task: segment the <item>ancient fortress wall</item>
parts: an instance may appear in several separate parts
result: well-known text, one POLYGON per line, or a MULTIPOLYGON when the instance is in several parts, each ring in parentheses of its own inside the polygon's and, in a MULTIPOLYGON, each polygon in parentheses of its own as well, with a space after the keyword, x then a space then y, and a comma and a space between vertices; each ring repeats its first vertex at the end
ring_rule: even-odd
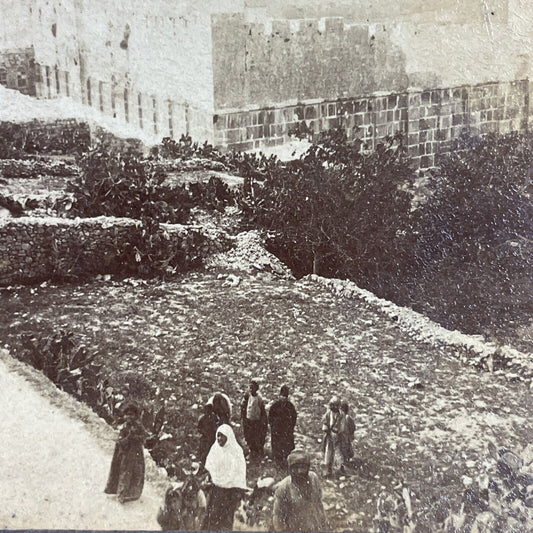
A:
POLYGON ((33 47, 36 70, 35 90, 38 97, 53 98, 59 95, 72 97, 109 115, 160 136, 178 136, 188 130, 198 138, 212 140, 212 114, 214 106, 212 70, 211 14, 221 11, 243 9, 240 0, 204 0, 200 3, 189 0, 174 2, 163 0, 118 0, 111 2, 100 0, 0 0, 0 51, 33 47))
POLYGON ((332 18, 308 20, 272 20, 261 23, 247 23, 243 14, 237 15, 223 15, 213 17, 213 56, 216 109, 239 108, 251 105, 259 106, 318 98, 330 99, 368 94, 380 90, 396 92, 407 89, 409 82, 405 72, 405 57, 401 50, 393 44, 385 28, 366 25, 354 25, 346 26, 343 18, 332 18))
POLYGON ((201 0, 117 0, 111 3, 101 0, 0 0, 0 50, 33 48, 36 68, 35 89, 37 96, 47 98, 68 94, 108 115, 159 136, 178 137, 185 132, 227 148, 259 147, 286 142, 291 127, 303 124, 313 133, 340 124, 373 146, 387 133, 400 131, 410 136, 409 147, 423 166, 430 163, 465 128, 477 131, 524 130, 528 125, 533 33, 533 2, 526 0, 372 0, 201 0))
MULTIPOLYGON (((376 91, 399 92, 408 88, 435 89, 502 81, 511 81, 530 77, 533 33, 525 22, 533 19, 533 5, 517 5, 510 11, 510 6, 515 0, 476 1, 437 0, 420 5, 420 11, 414 11, 416 2, 394 2, 382 0, 366 4, 375 7, 366 14, 376 18, 355 17, 356 12, 347 6, 343 17, 326 17, 309 19, 277 18, 271 14, 273 7, 237 13, 214 15, 212 19, 215 108, 217 112, 229 108, 258 107, 311 99, 332 99, 367 95, 376 91), (376 8, 386 6, 399 15, 384 21, 384 13, 376 8)), ((282 13, 295 3, 317 8, 320 4, 312 0, 305 2, 293 0, 282 13)), ((325 2, 320 13, 334 12, 331 2, 325 2)))
POLYGON ((363 97, 313 101, 239 111, 223 112, 215 116, 215 139, 218 144, 241 150, 281 145, 291 140, 290 133, 297 129, 313 134, 341 126, 346 129, 349 139, 361 139, 369 148, 373 148, 388 135, 392 135, 399 132, 403 134, 410 154, 419 168, 430 168, 436 165, 439 155, 451 151, 452 143, 463 133, 482 134, 494 132, 526 131, 530 117, 530 83, 528 79, 519 81, 492 83, 443 89, 411 90, 399 93, 379 93, 363 97))

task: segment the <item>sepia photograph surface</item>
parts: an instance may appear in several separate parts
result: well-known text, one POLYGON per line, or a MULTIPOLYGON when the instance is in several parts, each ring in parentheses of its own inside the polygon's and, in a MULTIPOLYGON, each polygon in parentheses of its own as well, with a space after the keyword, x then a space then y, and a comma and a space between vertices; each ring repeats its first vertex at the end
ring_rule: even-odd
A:
POLYGON ((7 530, 180 531, 349 531, 364 533, 532 533, 533 520, 533 134, 533 1, 521 0, 0 0, 0 495, 0 528, 7 530))

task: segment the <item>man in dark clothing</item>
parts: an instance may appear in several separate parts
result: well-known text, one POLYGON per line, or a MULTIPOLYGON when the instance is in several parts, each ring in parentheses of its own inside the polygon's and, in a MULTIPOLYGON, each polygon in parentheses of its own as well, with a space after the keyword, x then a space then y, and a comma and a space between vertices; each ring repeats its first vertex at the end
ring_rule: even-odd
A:
POLYGON ((289 475, 279 483, 274 496, 273 515, 273 527, 275 531, 327 531, 327 524, 322 501, 322 491, 316 473, 310 471, 310 459, 307 453, 295 450, 288 457, 289 475))
POLYGON ((286 466, 287 457, 294 448, 294 428, 296 423, 297 415, 295 408, 291 401, 288 399, 289 389, 287 385, 282 385, 280 392, 280 399, 273 403, 269 411, 269 422, 271 429, 271 438, 272 454, 275 461, 282 466, 286 466))
POLYGON ((349 404, 344 400, 341 404, 341 409, 345 415, 345 430, 344 435, 341 442, 341 452, 343 456, 344 465, 350 462, 349 461, 353 459, 354 455, 353 445, 352 443, 354 439, 355 429, 355 423, 352 417, 349 413, 349 404))
POLYGON ((259 392, 259 384, 253 379, 250 384, 250 392, 246 393, 241 404, 241 414, 244 436, 250 450, 250 455, 254 457, 261 457, 264 453, 264 447, 268 426, 268 418, 263 400, 259 392))
POLYGON ((204 412, 200 417, 198 421, 198 429, 200 434, 199 451, 199 459, 202 465, 205 464, 205 460, 210 450, 212 445, 215 441, 216 431, 219 425, 219 419, 216 414, 212 404, 206 404, 204 407, 204 412))

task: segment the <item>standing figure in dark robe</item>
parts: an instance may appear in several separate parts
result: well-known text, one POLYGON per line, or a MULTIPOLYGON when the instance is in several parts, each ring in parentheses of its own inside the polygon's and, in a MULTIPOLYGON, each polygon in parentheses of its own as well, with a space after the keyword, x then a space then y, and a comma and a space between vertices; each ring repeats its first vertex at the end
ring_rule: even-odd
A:
POLYGON ((280 392, 280 398, 272 404, 269 410, 268 418, 271 429, 271 440, 272 454, 274 459, 279 466, 286 467, 287 458, 290 453, 295 447, 294 438, 294 432, 297 416, 296 410, 292 402, 288 399, 289 393, 289 389, 287 385, 282 385, 280 392))
POLYGON ((268 417, 264 402, 259 392, 259 386, 256 380, 252 380, 250 384, 250 392, 246 393, 241 404, 241 414, 244 436, 250 450, 251 457, 262 457, 264 453, 264 446, 268 429, 268 417))
POLYGON ((148 434, 140 419, 140 410, 136 404, 128 404, 124 410, 125 422, 120 432, 116 443, 106 487, 104 492, 108 494, 117 494, 119 502, 122 503, 140 498, 143 489, 145 469, 144 450, 143 446, 148 434))
POLYGON ((353 442, 355 431, 355 423, 352 417, 349 413, 349 404, 344 400, 341 404, 341 411, 344 413, 345 417, 344 434, 341 441, 341 451, 343 458, 344 465, 348 463, 354 458, 353 442))
POLYGON ((233 530, 234 514, 242 498, 244 492, 247 488, 246 483, 246 462, 243 451, 236 439, 232 428, 225 424, 217 428, 216 441, 211 448, 206 460, 205 467, 209 474, 212 484, 209 491, 209 495, 203 529, 208 531, 233 530))
POLYGON ((295 450, 288 457, 289 475, 279 483, 274 496, 273 515, 273 527, 275 531, 327 531, 327 524, 322 499, 322 491, 316 474, 310 471, 310 456, 303 451, 295 450))
POLYGON ((208 403, 204 407, 204 412, 200 417, 198 421, 198 429, 200 434, 198 458, 202 465, 204 465, 207 456, 215 440, 217 427, 220 426, 219 419, 214 410, 213 405, 208 403))

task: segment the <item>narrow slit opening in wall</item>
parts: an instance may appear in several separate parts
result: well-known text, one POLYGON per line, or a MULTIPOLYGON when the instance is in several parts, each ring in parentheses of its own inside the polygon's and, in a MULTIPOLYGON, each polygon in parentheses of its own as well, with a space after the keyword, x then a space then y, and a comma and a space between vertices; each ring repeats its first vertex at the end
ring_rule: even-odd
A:
POLYGON ((154 134, 157 134, 158 133, 157 122, 157 102, 155 97, 152 98, 153 116, 153 128, 154 134))
POLYGON ((103 87, 103 83, 101 80, 99 83, 99 108, 102 113, 104 110, 104 104, 103 87))
POLYGON ((129 93, 127 88, 125 88, 124 91, 124 107, 125 119, 128 124, 129 122, 129 93))
POLYGON ((48 98, 52 97, 51 96, 51 88, 50 71, 50 67, 48 66, 45 67, 45 71, 47 90, 48 98))
POLYGON ((60 83, 59 70, 56 64, 55 69, 55 75, 56 93, 58 95, 60 95, 61 92, 60 87, 60 83))
POLYGON ((67 70, 65 73, 65 82, 66 96, 69 97, 70 97, 70 84, 69 73, 67 70))
POLYGON ((141 93, 138 93, 137 104, 138 102, 138 110, 139 126, 142 130, 143 128, 143 118, 142 101, 142 97, 141 93))
POLYGON ((116 99, 115 94, 116 84, 116 80, 115 76, 112 76, 111 83, 111 104, 112 114, 115 119, 116 116, 116 99))
POLYGON ((87 102, 88 106, 92 106, 92 100, 91 87, 91 83, 90 78, 87 78, 86 84, 87 90, 87 102))
POLYGON ((172 103, 169 99, 168 104, 168 118, 169 134, 170 138, 174 138, 173 121, 173 110, 172 103))

